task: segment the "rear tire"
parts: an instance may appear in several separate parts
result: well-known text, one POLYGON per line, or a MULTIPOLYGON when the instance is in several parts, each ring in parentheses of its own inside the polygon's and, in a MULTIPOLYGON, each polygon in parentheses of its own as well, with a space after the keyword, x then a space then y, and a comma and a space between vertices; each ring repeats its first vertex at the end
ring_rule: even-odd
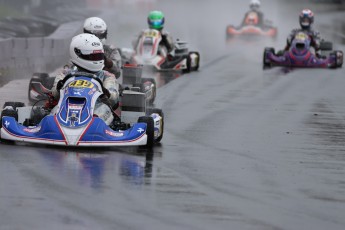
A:
POLYGON ((15 110, 17 110, 15 109, 19 107, 23 107, 26 105, 22 102, 5 102, 3 106, 3 109, 8 106, 14 107, 12 108, 15 110))
POLYGON ((336 67, 341 68, 343 64, 343 52, 341 51, 335 51, 337 63, 336 61, 337 65, 338 66, 336 67))
POLYGON ((191 71, 191 58, 189 53, 186 58, 187 59, 186 62, 186 69, 185 69, 181 72, 186 73, 190 73, 191 71))
POLYGON ((266 69, 270 69, 272 67, 271 62, 266 59, 266 57, 268 53, 272 53, 275 54, 275 49, 270 47, 271 48, 265 48, 263 56, 263 67, 264 71, 266 69))
POLYGON ((147 144, 144 146, 148 149, 149 149, 153 148, 154 142, 154 121, 152 117, 148 116, 143 116, 138 118, 138 123, 146 123, 147 126, 146 130, 147 140, 147 144))
POLYGON ((189 55, 193 54, 197 55, 198 59, 197 57, 197 65, 194 67, 190 69, 193 71, 198 71, 200 64, 200 56, 199 52, 190 52, 189 55))
POLYGON ((3 117, 5 117, 6 116, 15 118, 16 121, 18 121, 18 112, 15 110, 10 109, 6 109, 2 111, 1 114, 0 128, 2 128, 2 121, 3 117))

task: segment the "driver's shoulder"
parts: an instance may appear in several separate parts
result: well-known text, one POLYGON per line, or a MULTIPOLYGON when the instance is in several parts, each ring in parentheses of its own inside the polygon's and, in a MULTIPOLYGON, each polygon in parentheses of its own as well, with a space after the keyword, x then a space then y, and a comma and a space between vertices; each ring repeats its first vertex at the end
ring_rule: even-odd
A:
POLYGON ((112 73, 106 70, 102 70, 97 73, 97 77, 102 79, 111 78, 113 78, 111 77, 115 78, 115 75, 112 73))

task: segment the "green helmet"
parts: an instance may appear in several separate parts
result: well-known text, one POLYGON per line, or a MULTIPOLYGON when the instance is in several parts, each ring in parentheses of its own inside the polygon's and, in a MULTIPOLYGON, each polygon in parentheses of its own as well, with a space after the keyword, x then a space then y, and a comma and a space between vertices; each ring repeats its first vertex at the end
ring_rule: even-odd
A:
POLYGON ((159 30, 163 29, 164 25, 165 17, 164 19, 164 14, 160 11, 151 11, 148 16, 148 20, 149 28, 151 29, 155 29, 159 30))

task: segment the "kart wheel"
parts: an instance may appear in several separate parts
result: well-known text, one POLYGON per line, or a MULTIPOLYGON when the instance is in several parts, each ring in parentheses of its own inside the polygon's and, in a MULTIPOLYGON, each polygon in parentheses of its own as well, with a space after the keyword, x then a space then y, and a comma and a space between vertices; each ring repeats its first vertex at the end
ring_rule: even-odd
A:
POLYGON ((329 54, 330 58, 335 60, 335 61, 334 65, 329 68, 341 68, 343 63, 343 52, 341 51, 335 51, 333 52, 332 52, 329 54))
POLYGON ((191 71, 191 58, 189 53, 186 58, 186 69, 185 69, 181 72, 186 73, 190 73, 191 71))
POLYGON ((138 123, 146 123, 147 125, 146 131, 147 139, 147 144, 145 146, 146 148, 151 149, 153 147, 154 143, 154 121, 152 117, 148 116, 143 116, 138 118, 138 123))
POLYGON ((197 57, 196 62, 197 62, 195 67, 191 67, 191 70, 194 71, 198 71, 200 63, 200 56, 199 52, 190 52, 189 55, 195 54, 197 57))
POLYGON ((26 105, 22 102, 5 102, 3 106, 3 109, 8 106, 10 106, 14 109, 12 110, 17 110, 15 109, 19 107, 23 107, 26 105))
POLYGON ((2 111, 1 114, 0 128, 2 128, 2 118, 6 116, 15 118, 16 121, 18 121, 18 112, 14 109, 15 110, 11 109, 6 109, 2 111))
POLYGON ((343 64, 343 52, 341 51, 335 51, 336 57, 336 63, 338 68, 341 68, 343 64))
POLYGON ((162 140, 164 132, 164 114, 162 110, 163 109, 154 108, 150 108, 148 109, 146 114, 149 116, 154 113, 160 114, 158 115, 162 117, 162 128, 161 126, 162 131, 161 135, 156 139, 155 138, 155 143, 159 143, 162 140))
POLYGON ((273 48, 265 48, 263 56, 263 68, 264 70, 267 69, 271 68, 271 63, 266 57, 268 53, 273 53, 273 54, 275 53, 275 49, 273 48))

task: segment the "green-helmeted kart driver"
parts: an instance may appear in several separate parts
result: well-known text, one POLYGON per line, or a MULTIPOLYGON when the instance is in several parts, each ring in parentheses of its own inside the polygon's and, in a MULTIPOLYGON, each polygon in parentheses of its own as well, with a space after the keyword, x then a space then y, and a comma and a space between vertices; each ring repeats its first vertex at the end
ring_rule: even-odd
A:
MULTIPOLYGON (((160 11, 151 11, 149 14, 147 19, 149 28, 152 29, 158 30, 161 33, 162 39, 160 43, 160 46, 162 46, 166 48, 168 53, 171 54, 171 53, 174 49, 174 44, 173 39, 167 32, 163 30, 164 28, 165 18, 164 14, 160 11)), ((133 47, 137 47, 141 34, 141 32, 138 37, 133 43, 133 47)))

